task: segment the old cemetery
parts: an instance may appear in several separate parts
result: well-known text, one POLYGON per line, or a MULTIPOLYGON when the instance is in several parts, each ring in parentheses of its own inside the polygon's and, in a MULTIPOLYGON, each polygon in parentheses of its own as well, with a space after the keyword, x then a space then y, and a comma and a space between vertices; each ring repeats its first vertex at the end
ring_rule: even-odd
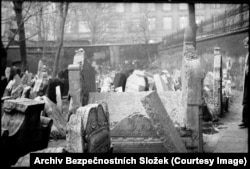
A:
POLYGON ((184 41, 183 66, 181 71, 177 70, 173 76, 165 70, 155 74, 142 70, 118 72, 112 77, 104 77, 100 92, 97 90, 96 77, 96 71, 85 57, 84 50, 78 49, 73 59, 73 64, 68 65, 67 74, 69 87, 67 98, 63 95, 64 84, 56 78, 49 78, 46 72, 46 67, 41 60, 38 65, 38 71, 34 79, 30 73, 26 72, 22 77, 17 73, 9 80, 2 98, 1 127, 1 138, 5 153, 12 156, 5 155, 6 166, 29 166, 29 153, 33 152, 80 153, 178 153, 203 152, 203 128, 202 124, 204 120, 218 121, 223 112, 227 110, 226 104, 230 96, 230 86, 226 75, 222 74, 222 58, 218 47, 214 49, 214 72, 207 72, 205 79, 200 71, 200 60, 191 42, 184 41), (64 144, 53 147, 49 147, 50 140, 64 140, 64 144))

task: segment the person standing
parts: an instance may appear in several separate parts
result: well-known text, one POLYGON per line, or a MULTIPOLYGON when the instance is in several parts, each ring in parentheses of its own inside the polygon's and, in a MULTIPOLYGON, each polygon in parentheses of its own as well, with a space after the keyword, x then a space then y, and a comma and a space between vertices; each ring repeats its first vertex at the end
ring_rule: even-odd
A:
MULTIPOLYGON (((249 111, 249 53, 248 51, 245 62, 244 77, 244 83, 243 96, 243 100, 242 105, 243 103, 242 118, 242 122, 243 123, 239 124, 240 128, 247 128, 249 124, 248 118, 248 114, 247 114, 249 111)), ((249 39, 248 37, 243 40, 243 41, 245 48, 247 48, 248 50, 249 44, 249 39)))

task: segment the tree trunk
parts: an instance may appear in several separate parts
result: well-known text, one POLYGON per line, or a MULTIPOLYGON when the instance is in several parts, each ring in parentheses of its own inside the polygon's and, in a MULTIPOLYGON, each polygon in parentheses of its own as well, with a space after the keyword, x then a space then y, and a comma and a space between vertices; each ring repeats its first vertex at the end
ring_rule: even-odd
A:
POLYGON ((59 43, 55 58, 55 62, 54 63, 52 77, 56 77, 56 76, 58 72, 59 62, 60 58, 61 50, 63 46, 64 31, 64 27, 67 14, 68 8, 68 2, 63 3, 59 4, 60 16, 60 21, 59 25, 60 31, 60 35, 58 37, 58 41, 59 43))
POLYGON ((22 8, 23 0, 17 0, 13 1, 14 6, 14 10, 16 15, 17 26, 19 31, 19 44, 20 48, 21 62, 21 67, 22 65, 21 70, 24 71, 26 69, 27 65, 26 47, 25 34, 24 24, 22 14, 22 8))

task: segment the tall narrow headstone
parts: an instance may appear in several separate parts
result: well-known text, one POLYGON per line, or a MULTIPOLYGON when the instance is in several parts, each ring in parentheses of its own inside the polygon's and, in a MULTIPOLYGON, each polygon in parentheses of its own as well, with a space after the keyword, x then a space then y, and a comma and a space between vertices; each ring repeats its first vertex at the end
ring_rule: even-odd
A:
POLYGON ((87 60, 85 60, 85 53, 83 49, 78 49, 80 50, 77 50, 75 55, 74 57, 73 64, 68 66, 69 78, 69 93, 72 98, 70 102, 70 106, 69 109, 75 109, 82 106, 87 105, 89 92, 95 92, 96 90, 95 74, 95 70, 87 60))
POLYGON ((76 65, 70 65, 68 66, 69 74, 69 93, 71 97, 70 104, 69 110, 74 109, 81 107, 81 95, 80 97, 81 92, 80 77, 80 65, 74 64, 76 65))
POLYGON ((215 114, 216 112, 217 117, 221 115, 222 107, 222 74, 222 57, 220 53, 220 49, 219 47, 215 47, 214 50, 214 76, 213 93, 214 91, 213 95, 215 110, 215 114))
POLYGON ((192 142, 192 144, 196 146, 197 147, 196 151, 201 153, 202 149, 202 136, 201 129, 202 131, 201 124, 201 97, 202 86, 201 83, 202 77, 201 70, 200 59, 195 49, 193 39, 194 33, 190 25, 186 27, 184 37, 183 55, 182 66, 182 96, 185 118, 184 116, 184 121, 187 129, 191 130, 192 132, 191 138, 192 142))

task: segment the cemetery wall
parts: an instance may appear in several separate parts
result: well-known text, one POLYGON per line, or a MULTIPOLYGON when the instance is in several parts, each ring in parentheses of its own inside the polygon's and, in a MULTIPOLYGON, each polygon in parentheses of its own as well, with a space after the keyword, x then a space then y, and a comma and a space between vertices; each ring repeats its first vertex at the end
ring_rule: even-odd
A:
MULTIPOLYGON (((61 57, 59 65, 59 69, 61 70, 65 68, 73 62, 73 58, 75 54, 75 50, 77 50, 80 48, 84 48, 87 59, 91 61, 96 61, 97 64, 101 64, 106 63, 111 61, 110 50, 110 46, 119 46, 119 58, 114 60, 118 60, 123 63, 126 60, 131 61, 135 59, 140 60, 140 65, 144 65, 148 60, 148 58, 145 44, 138 44, 116 45, 93 45, 95 46, 87 45, 65 44, 61 52, 61 57)), ((43 58, 43 45, 35 44, 33 45, 27 45, 27 58, 28 68, 30 72, 35 73, 37 72, 37 64, 39 60, 43 58)), ((53 67, 55 54, 57 49, 55 44, 49 44, 45 45, 44 52, 44 62, 47 67, 52 69, 53 67)), ((11 66, 13 62, 16 62, 21 60, 20 54, 18 46, 11 46, 8 50, 7 66, 11 66)), ((149 44, 149 48, 150 54, 152 58, 157 56, 157 44, 149 44)), ((111 63, 111 66, 117 66, 117 63, 111 63)))

